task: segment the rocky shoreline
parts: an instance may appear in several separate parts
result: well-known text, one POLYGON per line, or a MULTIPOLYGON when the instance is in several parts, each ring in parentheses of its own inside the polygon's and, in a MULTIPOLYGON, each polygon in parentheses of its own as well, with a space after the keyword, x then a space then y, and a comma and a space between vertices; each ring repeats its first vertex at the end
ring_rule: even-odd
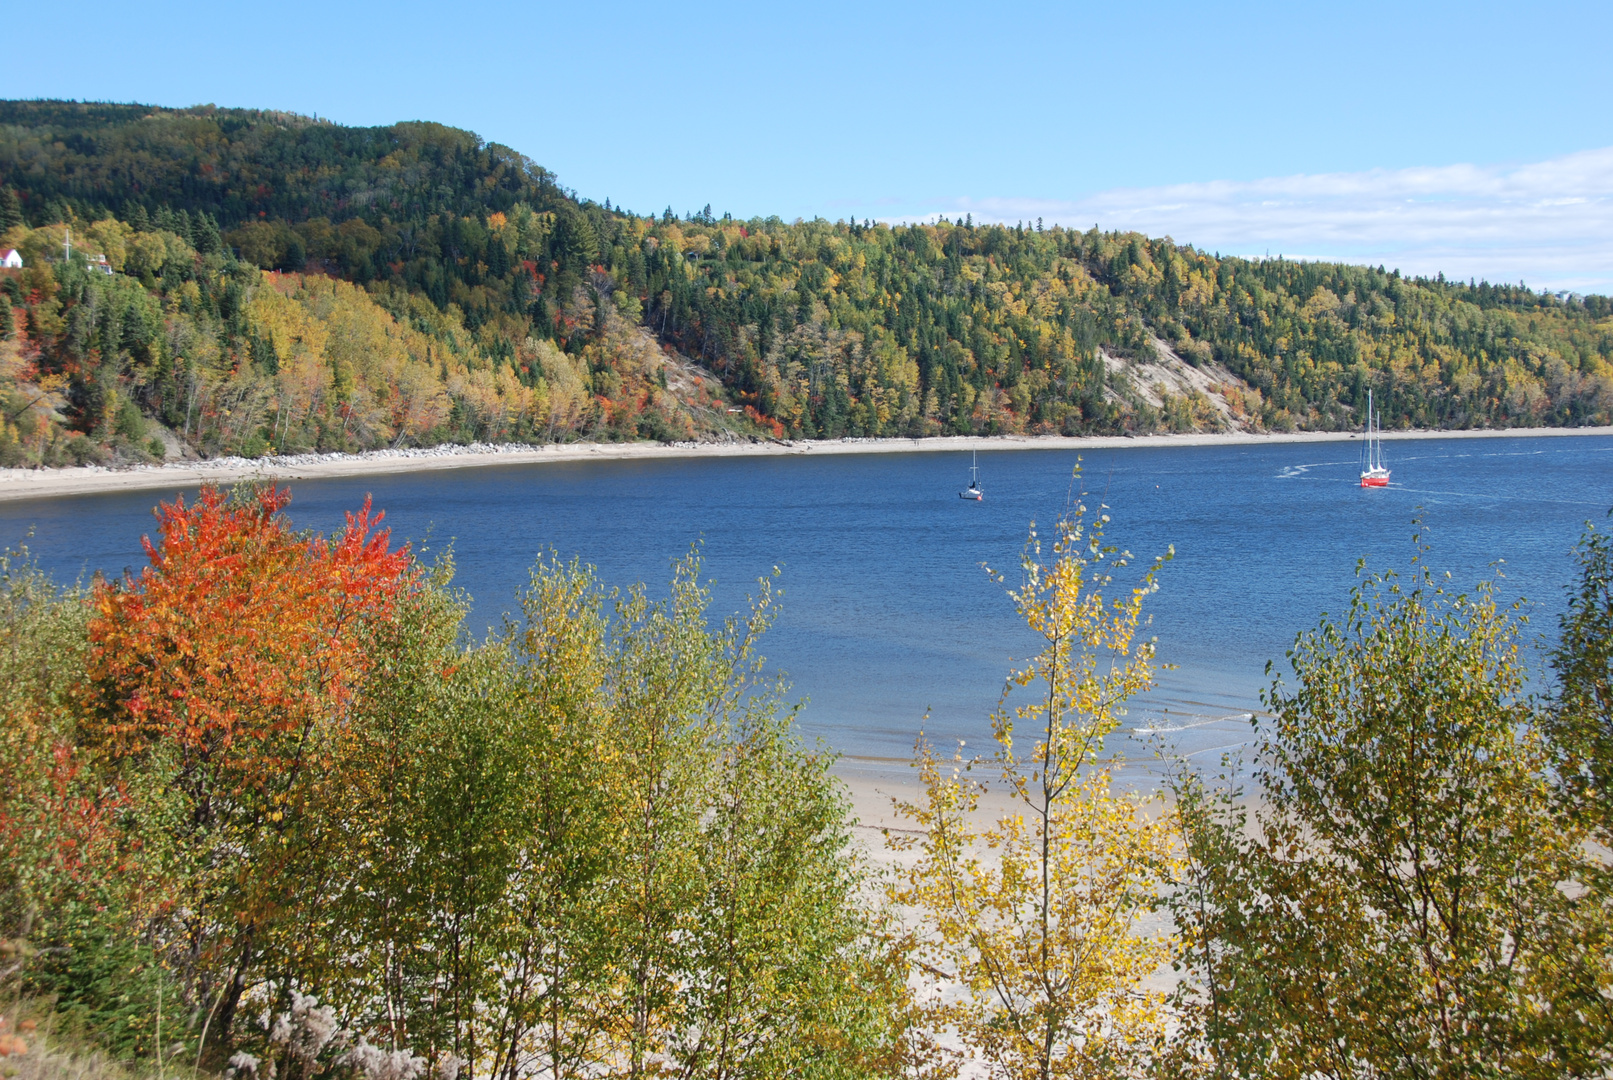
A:
MULTIPOLYGON (((962 436, 913 439, 768 440, 695 443, 571 443, 543 445, 481 444, 378 450, 354 454, 322 453, 275 456, 255 459, 232 457, 122 467, 80 466, 50 469, 0 469, 0 501, 130 490, 183 489, 207 483, 229 483, 247 479, 288 480, 490 466, 590 460, 680 459, 710 457, 1031 450, 1087 450, 1141 447, 1340 442, 1358 438, 1351 432, 1295 432, 1073 437, 1049 436, 962 436)), ((1387 432, 1384 440, 1566 436, 1613 436, 1613 427, 1387 432)))

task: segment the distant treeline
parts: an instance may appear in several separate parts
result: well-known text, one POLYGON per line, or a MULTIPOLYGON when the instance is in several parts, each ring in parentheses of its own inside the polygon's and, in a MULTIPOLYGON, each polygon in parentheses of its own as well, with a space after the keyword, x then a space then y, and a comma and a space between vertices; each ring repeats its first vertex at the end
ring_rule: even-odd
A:
MULTIPOLYGON (((1375 389, 1387 428, 1605 424, 1613 419, 1613 306, 1606 297, 1562 298, 1522 287, 1408 278, 1379 268, 1227 258, 1136 234, 960 222, 899 226, 665 213, 647 217, 579 198, 520 153, 429 122, 357 129, 278 112, 5 101, 0 114, 0 243, 28 249, 39 265, 7 279, 11 302, 0 330, 20 340, 3 373, 14 414, 53 377, 105 385, 53 404, 36 421, 84 436, 71 457, 104 452, 118 434, 96 402, 119 394, 205 452, 257 452, 294 443, 335 449, 471 438, 801 436, 1123 432, 1208 429, 1230 422, 1258 429, 1339 429, 1359 425, 1367 391, 1375 389), (264 336, 237 316, 260 285, 255 269, 349 281, 484 381, 535 388, 564 354, 583 402, 564 423, 544 415, 537 397, 493 410, 452 390, 453 372, 432 361, 448 411, 440 424, 393 423, 388 434, 355 437, 344 415, 387 395, 344 380, 333 357, 328 408, 286 442, 284 407, 216 424, 215 388, 246 371, 274 375, 264 336), (142 362, 120 344, 64 337, 58 318, 89 298, 52 230, 76 224, 81 236, 111 218, 133 235, 173 237, 159 262, 137 260, 133 272, 162 318, 154 355, 197 386, 206 434, 198 437, 135 368, 142 362), (1136 366, 1157 360, 1161 346, 1210 374, 1225 411, 1200 392, 1141 394, 1136 366), (689 379, 666 381, 687 359, 718 378, 728 397, 688 401, 689 379), (196 321, 197 302, 172 291, 194 281, 211 345, 200 358, 173 327, 196 321)), ((16 459, 62 460, 68 443, 19 429, 7 435, 16 459)))

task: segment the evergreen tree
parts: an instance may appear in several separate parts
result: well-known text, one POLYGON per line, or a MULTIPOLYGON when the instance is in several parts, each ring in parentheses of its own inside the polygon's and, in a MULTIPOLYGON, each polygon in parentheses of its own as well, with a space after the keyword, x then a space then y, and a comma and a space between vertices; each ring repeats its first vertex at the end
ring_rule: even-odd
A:
POLYGON ((12 187, 0 188, 0 233, 24 223, 20 201, 12 187))
POLYGON ((199 253, 206 255, 219 251, 223 247, 220 231, 216 222, 211 215, 203 211, 196 215, 192 228, 192 237, 193 245, 199 253))

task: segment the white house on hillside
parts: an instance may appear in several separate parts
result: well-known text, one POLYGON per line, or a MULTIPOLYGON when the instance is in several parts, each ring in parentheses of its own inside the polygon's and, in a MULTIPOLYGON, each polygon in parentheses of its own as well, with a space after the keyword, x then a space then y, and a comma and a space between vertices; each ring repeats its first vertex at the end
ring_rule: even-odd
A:
POLYGON ((0 268, 13 269, 19 269, 23 267, 23 260, 19 253, 14 249, 8 249, 0 253, 0 268))

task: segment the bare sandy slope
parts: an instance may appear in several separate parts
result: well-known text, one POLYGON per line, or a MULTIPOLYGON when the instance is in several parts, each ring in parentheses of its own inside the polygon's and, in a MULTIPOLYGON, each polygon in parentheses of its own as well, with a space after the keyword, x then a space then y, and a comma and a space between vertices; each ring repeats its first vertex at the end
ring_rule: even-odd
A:
MULTIPOLYGON (((506 465, 592 460, 717 458, 763 456, 1061 449, 1075 451, 1125 447, 1192 446, 1338 442, 1357 438, 1350 433, 1239 433, 1106 437, 1042 437, 1020 436, 709 443, 584 443, 528 447, 472 446, 346 454, 305 455, 257 459, 228 458, 116 469, 94 466, 53 469, 0 469, 0 501, 118 491, 186 488, 205 483, 229 483, 245 479, 297 480, 506 465)), ((1389 433, 1385 440, 1429 438, 1489 438, 1524 435, 1539 436, 1613 435, 1613 427, 1389 433)))

